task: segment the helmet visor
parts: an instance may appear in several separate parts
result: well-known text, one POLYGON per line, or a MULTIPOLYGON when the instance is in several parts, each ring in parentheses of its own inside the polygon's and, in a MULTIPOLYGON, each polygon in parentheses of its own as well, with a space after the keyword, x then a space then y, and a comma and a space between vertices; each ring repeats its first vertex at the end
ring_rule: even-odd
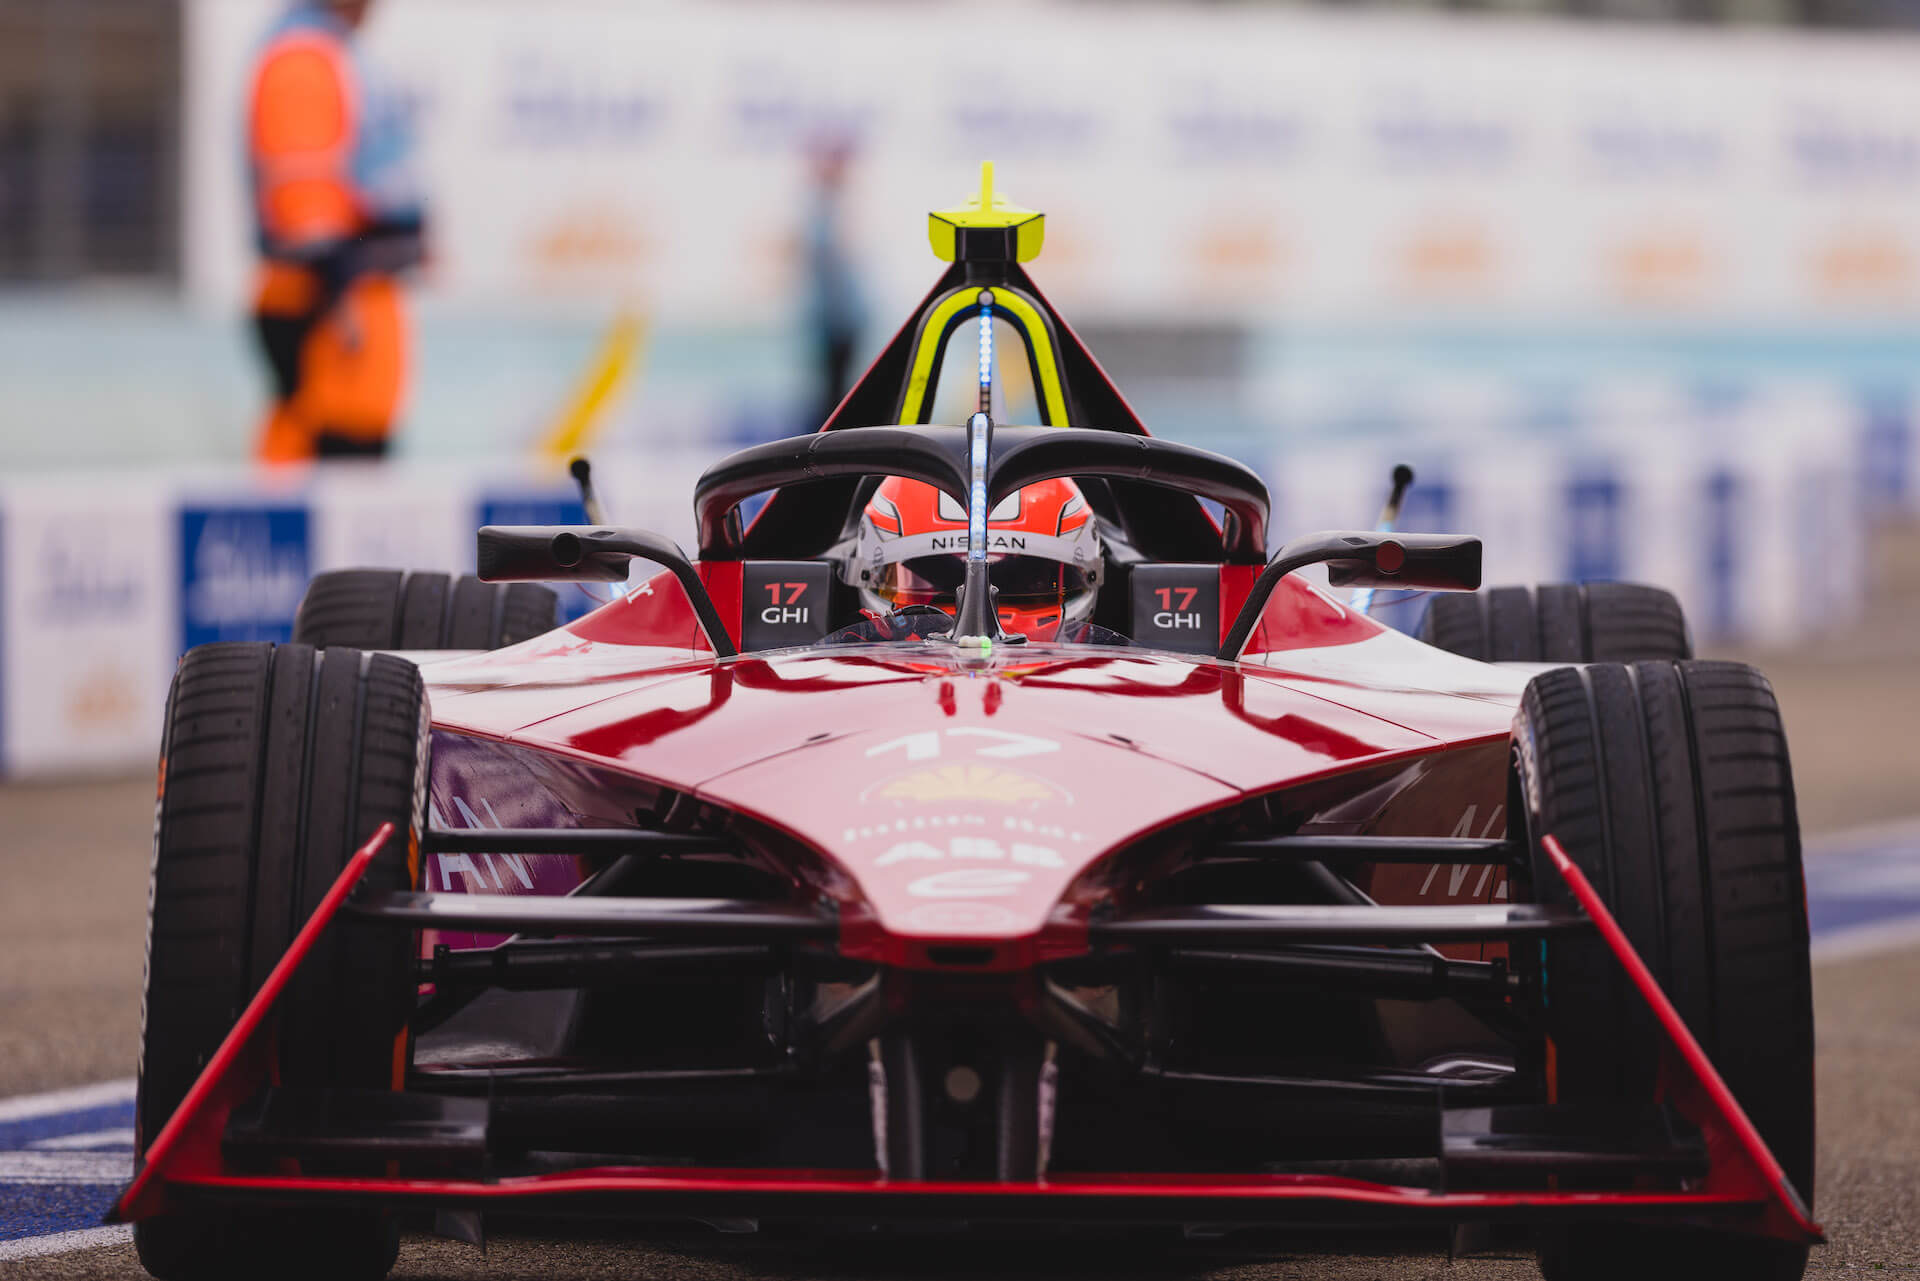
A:
MULTIPOLYGON (((1001 605, 1029 607, 1052 603, 1067 605, 1092 591, 1091 579, 1083 569, 1044 557, 1008 555, 990 558, 989 575, 1001 605)), ((965 559, 955 554, 913 558, 885 566, 872 590, 897 608, 912 605, 952 605, 965 576, 965 559)))

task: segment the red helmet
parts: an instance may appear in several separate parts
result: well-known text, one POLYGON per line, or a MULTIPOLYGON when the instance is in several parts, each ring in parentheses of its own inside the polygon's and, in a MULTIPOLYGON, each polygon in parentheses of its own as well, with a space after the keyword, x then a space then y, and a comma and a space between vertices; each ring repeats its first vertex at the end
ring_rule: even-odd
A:
MULTIPOLYGON (((1092 513, 1076 483, 1064 478, 1035 483, 1002 500, 988 515, 990 579, 996 589, 1000 625, 1035 640, 1051 639, 1063 624, 1088 620, 1104 560, 1092 513)), ((841 571, 860 592, 864 607, 882 615, 910 605, 930 605, 952 612, 963 577, 967 539, 966 511, 957 500, 926 483, 892 476, 883 482, 862 514, 855 548, 841 571)))

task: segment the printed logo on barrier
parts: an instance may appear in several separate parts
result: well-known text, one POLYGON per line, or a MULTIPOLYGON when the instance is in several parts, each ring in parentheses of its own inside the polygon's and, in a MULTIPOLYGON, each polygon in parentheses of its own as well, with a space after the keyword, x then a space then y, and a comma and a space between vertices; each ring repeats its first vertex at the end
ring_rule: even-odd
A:
POLYGON ((287 641, 291 636, 294 617, 310 576, 310 519, 306 507, 232 506, 185 507, 180 514, 182 648, 215 641, 287 641))
POLYGON ((1579 127, 1579 147, 1589 165, 1600 175, 1621 181, 1646 181, 1711 178, 1722 170, 1727 150, 1725 139, 1713 128, 1651 116, 1643 118, 1627 111, 1616 109, 1596 113, 1579 127))
POLYGON ((43 529, 33 564, 37 574, 27 605, 33 623, 50 626, 68 626, 122 619, 140 609, 148 587, 138 566, 121 559, 100 556, 94 544, 76 544, 69 529, 50 527, 43 529))
POLYGON ((648 87, 604 77, 597 68, 560 60, 543 51, 530 49, 515 55, 509 63, 501 108, 502 132, 507 141, 548 149, 559 147, 604 150, 632 147, 654 139, 668 115, 665 96, 648 87))
POLYGON ((1002 80, 985 86, 970 81, 957 89, 947 113, 957 141, 964 149, 999 154, 1038 152, 1081 153, 1096 140, 1101 126, 1095 114, 1063 99, 1050 99, 1023 82, 1002 80))
MULTIPOLYGON (((479 503, 477 525, 583 525, 589 523, 580 498, 548 492, 518 494, 502 493, 483 496, 479 503)), ((610 600, 617 590, 618 584, 590 584, 554 583, 553 587, 558 598, 560 622, 566 623, 582 616, 610 600)), ((644 567, 639 572, 644 575, 652 571, 644 567)))
POLYGON ((1298 157, 1309 131, 1304 114, 1290 107, 1269 105, 1232 96, 1211 78, 1184 83, 1177 89, 1177 100, 1169 107, 1163 121, 1176 153, 1182 160, 1204 163, 1247 163, 1265 165, 1290 161, 1298 157))
POLYGON ((744 149, 758 151, 785 148, 823 138, 836 138, 857 145, 871 133, 882 112, 877 100, 855 84, 830 85, 794 66, 747 60, 734 69, 737 91, 730 93, 724 111, 736 140, 744 149))
POLYGON ((1590 473, 1573 480, 1567 487, 1567 578, 1574 582, 1617 579, 1622 571, 1621 487, 1618 478, 1610 473, 1590 473))
POLYGON ((1409 88, 1388 95, 1370 121, 1371 138, 1383 166, 1396 172, 1491 172, 1509 167, 1519 149, 1514 128, 1495 113, 1435 101, 1419 89, 1409 88))
POLYGON ((158 724, 152 712, 162 698, 178 633, 170 618, 176 589, 173 556, 176 510, 150 497, 122 493, 93 505, 71 492, 14 492, 6 514, 6 546, 0 562, 6 649, 0 675, 4 682, 10 769, 30 771, 109 767, 144 757, 158 724), (74 529, 87 529, 89 535, 76 543, 74 529))
POLYGON ((1868 120, 1850 118, 1824 108, 1801 108, 1791 126, 1785 143, 1797 176, 1810 186, 1909 185, 1920 178, 1920 138, 1909 122, 1897 117, 1868 120))

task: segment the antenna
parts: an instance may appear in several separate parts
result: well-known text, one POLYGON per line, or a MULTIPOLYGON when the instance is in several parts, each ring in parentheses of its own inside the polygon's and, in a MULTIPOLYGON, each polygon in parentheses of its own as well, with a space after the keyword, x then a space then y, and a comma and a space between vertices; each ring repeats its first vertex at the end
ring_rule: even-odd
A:
POLYGON ((968 526, 965 574, 956 607, 955 623, 950 634, 954 643, 989 650, 995 642, 1010 642, 1026 638, 1007 635, 999 625, 994 590, 990 583, 988 479, 992 424, 989 413, 977 411, 969 420, 969 483, 967 509, 968 526))
MULTIPOLYGON (((1376 523, 1376 532, 1389 533, 1395 531, 1405 495, 1415 478, 1414 470, 1403 462, 1394 468, 1390 493, 1376 523)), ((1355 589, 1348 603, 1349 608, 1364 616, 1370 614, 1375 590, 1372 586, 1363 586, 1355 589)))
POLYGON ((991 397, 994 368, 993 324, 993 305, 995 298, 992 289, 982 289, 978 296, 979 305, 978 366, 979 393, 978 412, 983 415, 991 415, 991 397))

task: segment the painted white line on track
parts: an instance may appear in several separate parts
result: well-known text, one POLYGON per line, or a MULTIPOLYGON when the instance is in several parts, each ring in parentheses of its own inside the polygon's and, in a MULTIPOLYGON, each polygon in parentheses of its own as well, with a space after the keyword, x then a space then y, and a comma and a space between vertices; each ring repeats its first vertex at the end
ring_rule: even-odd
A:
POLYGON ((0 1099, 0 1123, 19 1121, 58 1113, 79 1111, 133 1101, 137 1082, 132 1077, 37 1094, 0 1099))
POLYGON ((135 1141, 135 1130, 131 1127, 121 1127, 40 1140, 27 1145, 28 1149, 50 1151, 116 1147, 133 1148, 135 1141))
POLYGON ((120 1244, 131 1240, 131 1225, 112 1225, 0 1242, 0 1262, 53 1255, 120 1244))
POLYGON ((103 1153, 88 1151, 0 1151, 0 1184, 80 1184, 114 1186, 126 1183, 132 1178, 132 1153, 103 1153))

